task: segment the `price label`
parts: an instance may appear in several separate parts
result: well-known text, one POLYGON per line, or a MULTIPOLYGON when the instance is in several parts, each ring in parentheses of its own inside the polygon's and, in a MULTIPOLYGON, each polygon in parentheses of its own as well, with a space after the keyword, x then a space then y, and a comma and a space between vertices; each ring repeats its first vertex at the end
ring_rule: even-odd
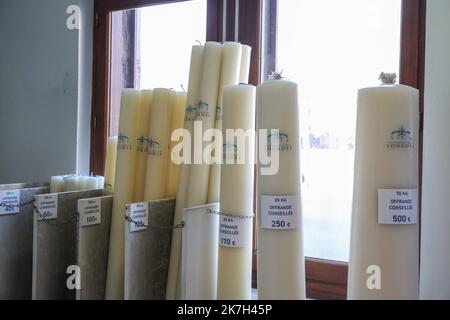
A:
POLYGON ((237 217, 225 216, 220 216, 219 227, 219 242, 220 246, 224 247, 235 248, 239 248, 246 247, 251 245, 252 238, 251 240, 252 231, 253 219, 245 219, 237 217))
POLYGON ((20 202, 20 190, 12 190, 10 191, 0 191, 0 203, 2 203, 7 206, 1 206, 0 209, 0 215, 8 215, 15 214, 19 213, 20 208, 16 207, 20 202), (14 206, 12 207, 9 206, 14 206))
POLYGON ((127 210, 127 212, 128 216, 135 222, 130 222, 130 232, 135 232, 148 229, 146 227, 148 224, 148 203, 144 202, 146 203, 136 203, 128 205, 127 210))
POLYGON ((378 224, 403 225, 411 225, 417 223, 417 204, 418 194, 417 189, 378 189, 378 224))
POLYGON ((261 226, 263 229, 284 230, 297 229, 299 226, 298 203, 298 196, 263 196, 261 198, 261 226))
POLYGON ((101 198, 95 198, 91 199, 83 199, 78 201, 78 210, 80 215, 80 219, 81 227, 86 227, 101 224, 101 198))
POLYGON ((56 219, 57 217, 58 199, 58 195, 56 194, 48 194, 50 195, 37 196, 36 199, 36 208, 39 210, 38 221, 56 219))

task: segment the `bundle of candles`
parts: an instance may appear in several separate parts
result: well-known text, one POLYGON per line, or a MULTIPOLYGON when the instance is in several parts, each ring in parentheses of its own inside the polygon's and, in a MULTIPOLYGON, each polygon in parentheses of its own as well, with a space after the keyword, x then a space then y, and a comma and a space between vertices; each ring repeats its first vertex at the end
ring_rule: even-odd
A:
POLYGON ((55 176, 51 177, 50 190, 51 193, 66 192, 87 190, 100 189, 104 189, 105 180, 103 176, 90 176, 71 174, 72 175, 55 176))

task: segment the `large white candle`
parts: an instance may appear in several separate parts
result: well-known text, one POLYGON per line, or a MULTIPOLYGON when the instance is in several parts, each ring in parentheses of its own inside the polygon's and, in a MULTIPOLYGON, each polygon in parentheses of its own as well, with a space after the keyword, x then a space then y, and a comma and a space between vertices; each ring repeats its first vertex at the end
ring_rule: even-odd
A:
MULTIPOLYGON (((216 113, 215 129, 222 130, 223 100, 223 95, 224 87, 230 85, 237 85, 239 82, 239 78, 241 67, 242 45, 234 42, 227 42, 223 44, 222 62, 221 73, 219 85, 219 89, 216 113)), ((221 165, 216 163, 211 166, 208 191, 208 203, 220 202, 220 173, 221 165)))
MULTIPOLYGON (((172 107, 171 128, 169 135, 169 139, 175 130, 183 128, 184 124, 186 103, 186 93, 182 92, 176 92, 175 95, 175 99, 173 99, 172 107)), ((168 178, 166 190, 166 198, 175 198, 176 196, 178 186, 180 169, 180 165, 174 163, 171 158, 171 153, 173 148, 177 143, 170 140, 169 144, 168 171, 168 178)))
POLYGON ((117 157, 117 149, 118 137, 114 136, 108 139, 107 148, 105 168, 105 189, 108 194, 112 194, 114 190, 115 176, 116 163, 117 157))
POLYGON ((62 176, 53 176, 52 178, 51 176, 50 193, 54 193, 63 192, 64 190, 64 180, 62 176))
POLYGON ((251 53, 252 49, 251 47, 247 45, 243 45, 242 48, 241 66, 240 70, 239 83, 248 83, 249 81, 250 66, 251 60, 251 53))
MULTIPOLYGON (((221 192, 220 213, 235 216, 248 216, 238 223, 239 239, 230 246, 225 246, 222 241, 219 248, 217 296, 218 299, 251 299, 252 279, 252 243, 253 219, 249 218, 253 216, 254 184, 254 157, 255 145, 254 141, 255 117, 255 87, 248 85, 234 85, 224 88, 224 109, 223 124, 224 146, 224 158, 233 162, 240 161, 244 164, 237 163, 231 164, 223 163, 221 173, 221 192), (251 130, 251 134, 245 138, 245 146, 240 145, 239 138, 226 136, 226 129, 236 130, 241 129, 245 131, 251 130), (236 151, 235 147, 240 148, 245 147, 245 149, 236 151)), ((222 216, 219 224, 223 224, 222 216)))
POLYGON ((258 86, 257 93, 257 130, 268 129, 267 136, 260 136, 258 144, 260 154, 272 150, 273 161, 277 161, 274 150, 279 150, 279 162, 278 171, 274 175, 262 174, 261 163, 258 171, 257 188, 257 234, 258 256, 257 260, 258 268, 258 298, 263 300, 280 299, 305 299, 305 279, 301 215, 299 145, 299 116, 298 87, 295 83, 276 77, 258 86), (282 212, 285 216, 276 216, 273 212, 282 212), (280 130, 274 137, 272 130, 280 130), (277 139, 275 145, 271 143, 273 139, 277 139), (278 204, 282 204, 281 208, 277 208, 278 204))
POLYGON ((65 177, 64 178, 64 191, 67 192, 71 192, 80 190, 79 183, 79 177, 76 175, 70 175, 65 177))
POLYGON ((136 171, 134 198, 134 202, 139 202, 144 201, 145 181, 146 176, 147 160, 147 144, 149 131, 151 110, 153 94, 153 90, 141 90, 141 97, 140 112, 138 128, 138 139, 136 171))
POLYGON ((124 293, 124 251, 125 213, 125 204, 133 202, 134 192, 134 183, 137 154, 138 125, 139 119, 140 91, 131 89, 126 89, 122 92, 119 127, 119 132, 115 180, 113 208, 111 226, 109 249, 106 291, 106 299, 123 299, 124 293))
MULTIPOLYGON (((193 121, 195 118, 195 108, 198 101, 198 94, 201 76, 204 46, 200 45, 192 46, 189 79, 185 115, 185 122, 184 127, 189 132, 190 137, 183 136, 183 139, 192 138, 193 128, 193 121)), ((181 247, 182 235, 180 230, 173 230, 172 237, 170 259, 167 285, 166 290, 166 299, 172 300, 180 296, 180 287, 181 247)), ((182 164, 180 174, 176 200, 176 205, 174 217, 174 224, 177 225, 182 222, 183 216, 183 210, 186 206, 187 195, 188 191, 188 185, 190 173, 190 164, 182 164)))
MULTIPOLYGON (((205 45, 202 68, 202 74, 199 92, 199 101, 197 105, 196 121, 201 121, 203 126, 203 131, 213 128, 215 124, 215 118, 219 86, 222 57, 222 44, 214 42, 207 42, 205 45)), ((207 201, 210 165, 203 163, 201 164, 195 164, 191 165, 190 175, 188 187, 187 203, 187 207, 194 207, 206 204, 207 201)), ((203 159, 207 162, 211 162, 211 158, 207 154, 208 159, 203 159)), ((202 153, 201 149, 199 155, 202 153)))
POLYGON ((358 98, 354 187, 350 258, 348 278, 348 299, 417 299, 419 295, 419 258, 417 214, 418 159, 418 132, 419 116, 418 103, 419 95, 416 89, 401 85, 384 85, 359 90, 358 98))
POLYGON ((172 101, 174 98, 174 92, 171 90, 158 88, 153 91, 153 99, 150 117, 150 127, 148 137, 148 150, 144 197, 145 201, 156 200, 165 198, 167 181, 169 154, 169 142, 170 140, 169 133, 171 125, 172 101))

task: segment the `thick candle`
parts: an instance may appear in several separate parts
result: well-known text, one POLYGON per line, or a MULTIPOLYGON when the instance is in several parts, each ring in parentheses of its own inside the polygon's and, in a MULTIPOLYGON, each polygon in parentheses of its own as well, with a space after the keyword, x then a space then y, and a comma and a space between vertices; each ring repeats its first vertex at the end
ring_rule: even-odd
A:
POLYGON ((249 81, 249 77, 251 58, 251 53, 252 49, 251 47, 247 45, 243 45, 242 48, 241 66, 240 70, 239 83, 248 83, 249 81))
POLYGON ((122 91, 121 105, 119 127, 119 132, 115 180, 113 208, 111 226, 109 249, 106 291, 106 299, 123 299, 124 293, 124 251, 125 213, 125 204, 133 202, 134 192, 134 182, 137 153, 137 148, 139 113, 140 95, 139 91, 131 89, 126 89, 122 91))
POLYGON ((174 98, 174 91, 167 89, 155 89, 153 93, 153 98, 152 107, 150 115, 150 127, 148 137, 148 148, 144 198, 146 201, 162 199, 166 197, 166 192, 169 155, 169 133, 171 125, 172 101, 174 98))
POLYGON ((416 89, 401 85, 384 85, 359 90, 358 97, 353 204, 350 259, 348 277, 348 299, 417 299, 419 295, 419 255, 418 226, 413 220, 417 221, 418 155, 419 94, 416 89), (391 209, 402 207, 395 212, 391 209), (401 225, 396 223, 407 223, 401 225))
MULTIPOLYGON (((195 118, 195 110, 198 100, 198 94, 201 77, 203 54, 204 47, 200 45, 192 47, 189 78, 187 98, 185 114, 185 121, 184 128, 190 133, 190 137, 183 136, 183 139, 192 138, 193 128, 193 121, 195 118)), ((180 289, 181 245, 182 235, 180 230, 174 230, 172 236, 170 260, 167 285, 166 290, 166 299, 171 300, 178 298, 180 295, 180 289)), ((180 174, 176 200, 176 205, 174 217, 174 224, 176 225, 182 222, 183 216, 183 210, 186 205, 190 172, 190 164, 182 164, 180 174)))
POLYGON ((151 110, 153 94, 153 90, 141 90, 141 97, 140 112, 138 128, 138 139, 136 171, 135 186, 134 202, 139 202, 144 201, 145 181, 146 176, 147 160, 147 144, 149 131, 151 110))
POLYGON ((112 194, 114 190, 115 174, 117 155, 117 148, 118 138, 119 137, 115 136, 108 139, 107 148, 105 168, 105 188, 107 193, 112 194))
MULTIPOLYGON (((214 127, 218 95, 220 76, 222 57, 222 44, 214 42, 207 42, 205 45, 202 68, 202 74, 199 92, 199 101, 197 105, 196 121, 201 121, 203 126, 203 132, 214 127)), ((207 201, 210 165, 204 163, 202 164, 195 164, 191 165, 189 184, 188 183, 187 207, 194 207, 206 204, 207 201)), ((206 162, 211 162, 211 155, 207 156, 206 162)), ((202 154, 202 150, 197 150, 198 156, 202 154)))
POLYGON ((271 139, 277 139, 273 148, 279 149, 279 168, 275 175, 262 175, 261 163, 258 169, 257 193, 258 267, 258 298, 263 300, 280 299, 305 299, 305 278, 301 220, 299 142, 299 117, 298 88, 296 83, 276 78, 259 85, 257 91, 257 129, 268 129, 267 136, 260 136, 258 145, 260 149, 259 153, 265 153, 272 148, 271 139), (275 207, 280 203, 284 203, 280 211, 285 211, 287 220, 272 215, 272 210, 279 211, 275 207), (278 134, 273 136, 272 130, 279 130, 278 134))
POLYGON ((54 193, 63 192, 64 190, 64 180, 62 176, 53 176, 52 178, 51 176, 50 193, 54 193))
POLYGON ((176 196, 178 186, 180 169, 180 165, 176 165, 171 158, 171 153, 173 148, 178 142, 172 142, 170 138, 172 133, 176 130, 184 127, 185 112, 186 104, 186 93, 182 92, 176 92, 175 95, 175 99, 173 99, 172 110, 171 125, 171 129, 169 133, 169 153, 168 162, 169 160, 168 169, 168 178, 166 192, 166 198, 175 198, 176 196))
MULTIPOLYGON (((224 109, 223 124, 224 146, 224 158, 231 159, 232 162, 241 161, 245 164, 223 164, 221 172, 221 192, 220 213, 235 216, 247 216, 238 226, 239 237, 234 246, 226 247, 222 241, 219 248, 217 298, 231 300, 251 299, 252 279, 252 242, 253 220, 248 217, 253 215, 254 167, 254 158, 255 100, 255 87, 247 85, 233 86, 224 88, 224 109), (237 138, 226 138, 226 129, 234 129, 251 130, 251 136, 245 138, 245 146, 240 146, 237 138), (241 152, 236 151, 235 147, 246 147, 241 152)), ((219 222, 223 224, 223 216, 219 222)))
POLYGON ((92 176, 88 177, 87 176, 86 186, 86 190, 93 190, 98 189, 98 181, 96 177, 92 176))
POLYGON ((79 185, 79 177, 76 175, 70 175, 65 177, 64 178, 64 191, 67 192, 71 192, 80 190, 79 185))
MULTIPOLYGON (((222 130, 223 100, 223 95, 224 87, 230 85, 237 85, 239 82, 239 78, 241 67, 242 45, 234 42, 227 42, 223 44, 222 62, 221 73, 216 113, 215 129, 222 130)), ((210 203, 220 202, 220 171, 221 167, 220 164, 213 164, 211 168, 208 191, 208 198, 207 202, 210 203)))

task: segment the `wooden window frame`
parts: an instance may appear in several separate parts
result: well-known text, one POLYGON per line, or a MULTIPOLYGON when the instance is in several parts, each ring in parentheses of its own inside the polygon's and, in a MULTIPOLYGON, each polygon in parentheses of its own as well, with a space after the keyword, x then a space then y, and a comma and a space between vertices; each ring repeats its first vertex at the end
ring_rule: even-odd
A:
MULTIPOLYGON (((276 32, 277 0, 207 0, 207 24, 206 37, 207 41, 237 40, 252 47, 252 58, 250 74, 250 83, 256 85, 260 84, 263 75, 276 70, 276 32), (263 45, 270 50, 269 58, 263 65, 262 61, 263 45), (269 16, 269 23, 262 24, 263 18, 269 16), (262 42, 262 35, 266 36, 262 42)), ((109 92, 110 22, 110 15, 112 11, 132 9, 145 6, 185 1, 188 0, 95 0, 94 8, 95 14, 94 35, 93 84, 91 126, 91 156, 90 171, 97 174, 103 173, 106 150, 106 143, 109 132, 109 92)), ((422 170, 423 132, 423 115, 424 107, 423 102, 425 55, 426 0, 403 0, 402 8, 400 71, 400 83, 420 89, 420 181, 419 192, 421 193, 422 184, 421 175, 422 170)), ((313 299, 346 299, 347 291, 347 277, 348 267, 347 263, 335 261, 307 258, 305 263, 306 277, 307 297, 313 299)), ((253 273, 253 283, 256 288, 256 253, 255 249, 253 273)))

